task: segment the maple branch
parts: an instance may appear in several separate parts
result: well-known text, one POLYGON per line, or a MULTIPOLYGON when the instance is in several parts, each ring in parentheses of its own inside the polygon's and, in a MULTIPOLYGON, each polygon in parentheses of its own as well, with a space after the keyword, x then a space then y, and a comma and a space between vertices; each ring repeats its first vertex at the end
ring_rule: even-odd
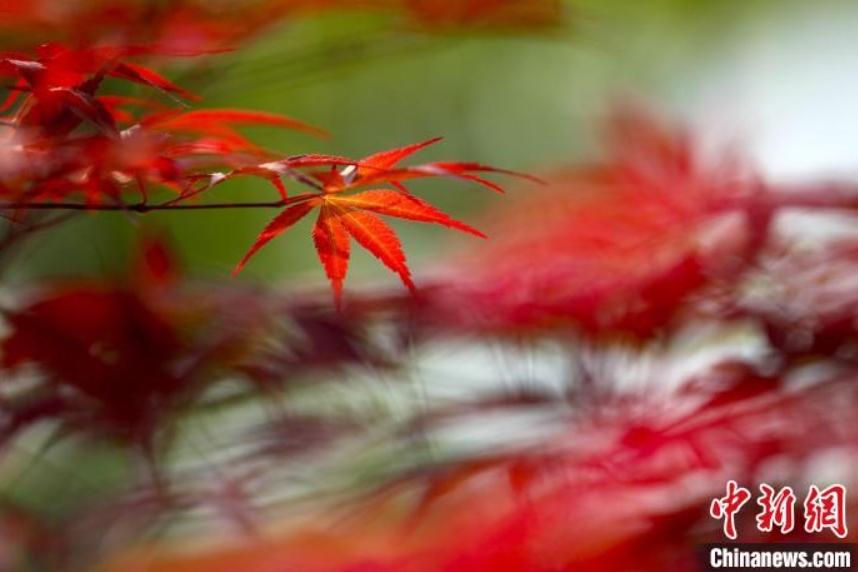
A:
POLYGON ((179 204, 171 202, 156 204, 139 203, 125 204, 99 204, 91 205, 73 202, 38 203, 22 202, 0 203, 0 210, 58 210, 81 211, 128 211, 142 213, 153 211, 195 210, 242 208, 280 208, 311 199, 317 194, 309 193, 275 201, 249 202, 210 203, 192 204, 179 204))

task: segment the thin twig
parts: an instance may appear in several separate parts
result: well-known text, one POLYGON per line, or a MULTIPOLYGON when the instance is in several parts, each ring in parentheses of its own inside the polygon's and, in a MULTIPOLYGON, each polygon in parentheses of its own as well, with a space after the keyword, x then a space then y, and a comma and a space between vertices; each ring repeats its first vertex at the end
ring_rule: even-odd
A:
POLYGON ((260 202, 241 202, 186 204, 165 203, 155 204, 140 203, 124 204, 90 204, 71 202, 56 202, 40 203, 22 202, 0 203, 0 210, 59 210, 82 211, 128 211, 142 213, 153 211, 193 210, 259 208, 280 208, 308 200, 318 195, 314 193, 309 193, 292 197, 284 200, 260 202))

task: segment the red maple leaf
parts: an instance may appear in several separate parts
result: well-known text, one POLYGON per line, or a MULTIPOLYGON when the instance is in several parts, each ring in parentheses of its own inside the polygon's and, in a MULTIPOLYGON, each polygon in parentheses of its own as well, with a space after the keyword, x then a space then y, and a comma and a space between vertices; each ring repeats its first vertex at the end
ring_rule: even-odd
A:
POLYGON ((528 176, 475 163, 432 163, 409 167, 397 167, 398 163, 415 152, 439 140, 439 138, 375 154, 361 160, 329 155, 299 155, 235 173, 267 176, 284 175, 315 186, 316 192, 297 196, 286 202, 292 204, 268 225, 236 268, 234 274, 238 273, 258 250, 319 206, 319 215, 312 233, 317 252, 339 303, 350 257, 350 242, 352 238, 398 275, 410 291, 415 289, 400 242, 395 233, 378 215, 442 225, 482 237, 482 232, 454 219, 408 192, 400 182, 405 179, 448 176, 475 181, 495 190, 502 191, 497 185, 473 174, 477 172, 496 172, 524 177, 528 176), (397 189, 375 188, 354 194, 344 193, 360 187, 386 183, 397 189), (298 169, 324 167, 330 169, 300 173, 298 169))

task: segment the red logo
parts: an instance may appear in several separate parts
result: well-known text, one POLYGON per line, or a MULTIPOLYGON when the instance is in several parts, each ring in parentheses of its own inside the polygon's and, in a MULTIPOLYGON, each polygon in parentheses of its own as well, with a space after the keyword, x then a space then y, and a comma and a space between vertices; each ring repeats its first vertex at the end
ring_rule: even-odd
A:
POLYGON ((821 491, 813 484, 804 503, 805 519, 805 529, 808 533, 815 532, 820 532, 827 528, 840 538, 844 538, 848 534, 845 512, 846 490, 844 486, 835 484, 821 491))
POLYGON ((775 494, 775 490, 767 484, 760 484, 761 494, 756 503, 761 506, 762 510, 756 517, 758 530, 765 532, 771 532, 774 527, 778 527, 783 535, 790 532, 794 529, 794 509, 796 498, 791 487, 784 487, 775 494))
POLYGON ((751 497, 750 491, 742 487, 739 487, 735 481, 730 480, 727 485, 727 493, 724 497, 718 498, 713 500, 710 506, 710 514, 714 519, 724 519, 724 534, 731 539, 735 539, 737 536, 735 525, 735 516, 742 507, 751 497))
MULTIPOLYGON (((817 533, 829 529, 839 538, 845 538, 848 533, 846 521, 846 489, 843 485, 835 484, 821 490, 815 485, 811 485, 803 504, 804 514, 804 530, 808 533, 817 533)), ((797 498, 791 487, 784 487, 777 491, 766 483, 760 485, 760 494, 755 502, 762 508, 756 517, 757 529, 762 532, 771 532, 777 528, 783 535, 791 532, 795 526, 795 507, 797 498)), ((710 514, 714 519, 723 520, 723 532, 728 539, 737 539, 735 517, 752 496, 749 490, 730 480, 726 487, 726 495, 713 499, 710 506, 710 514)))

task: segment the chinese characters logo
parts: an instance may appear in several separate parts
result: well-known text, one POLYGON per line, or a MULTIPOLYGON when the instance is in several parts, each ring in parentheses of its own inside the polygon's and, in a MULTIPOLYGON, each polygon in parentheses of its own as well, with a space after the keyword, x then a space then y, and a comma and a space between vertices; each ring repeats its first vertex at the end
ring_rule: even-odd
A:
MULTIPOLYGON (((821 490, 816 485, 811 485, 803 503, 804 515, 804 530, 808 533, 817 533, 829 529, 839 538, 845 538, 848 532, 846 521, 846 489, 843 485, 835 484, 821 490)), ((766 484, 760 484, 760 494, 756 501, 762 510, 756 516, 757 529, 763 532, 771 532, 776 529, 785 535, 795 528, 795 506, 797 498, 793 490, 788 486, 777 490, 766 484)), ((731 480, 727 483, 725 496, 713 499, 710 508, 710 515, 717 520, 723 520, 723 532, 730 539, 737 539, 735 517, 752 496, 749 490, 731 480)))

